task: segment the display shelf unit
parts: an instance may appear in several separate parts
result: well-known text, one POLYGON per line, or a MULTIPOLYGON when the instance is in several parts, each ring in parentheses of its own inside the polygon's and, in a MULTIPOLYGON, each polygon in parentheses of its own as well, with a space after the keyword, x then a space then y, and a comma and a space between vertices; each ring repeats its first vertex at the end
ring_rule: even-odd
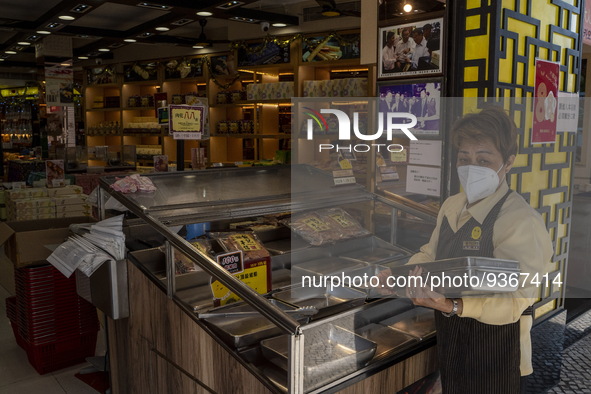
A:
MULTIPOLYGON (((291 43, 290 53, 291 63, 254 66, 237 66, 238 78, 210 74, 209 68, 204 65, 200 76, 185 78, 165 78, 165 65, 173 59, 160 59, 156 79, 145 81, 123 82, 105 85, 90 85, 86 87, 87 103, 93 104, 93 97, 118 95, 122 98, 118 108, 98 109, 88 105, 86 110, 87 124, 118 121, 122 128, 122 137, 129 135, 125 130, 132 118, 154 117, 158 103, 153 103, 154 107, 141 102, 142 97, 162 93, 166 94, 166 104, 185 104, 185 98, 192 96, 191 100, 199 100, 209 105, 208 120, 210 138, 198 141, 184 141, 184 155, 186 164, 190 163, 191 148, 205 148, 208 163, 234 163, 253 160, 269 160, 275 158, 277 150, 291 150, 291 114, 292 108, 291 97, 304 97, 306 81, 321 81, 345 77, 373 79, 374 68, 360 66, 359 59, 307 62, 302 59, 301 41, 297 40, 291 43), (266 93, 266 97, 256 98, 247 97, 245 93, 250 84, 263 90, 281 82, 293 82, 293 93, 279 97, 266 93), (239 122, 240 126, 233 125, 231 132, 219 127, 220 122, 239 122), (247 131, 242 130, 242 121, 251 122, 247 131)), ((162 148, 163 154, 167 154, 171 163, 176 162, 176 142, 164 131, 157 142, 162 148)), ((133 134, 133 141, 141 145, 152 145, 154 135, 133 134)), ((227 52, 208 55, 213 57, 227 55, 227 52)), ((371 96, 375 91, 370 85, 367 95, 371 96)))

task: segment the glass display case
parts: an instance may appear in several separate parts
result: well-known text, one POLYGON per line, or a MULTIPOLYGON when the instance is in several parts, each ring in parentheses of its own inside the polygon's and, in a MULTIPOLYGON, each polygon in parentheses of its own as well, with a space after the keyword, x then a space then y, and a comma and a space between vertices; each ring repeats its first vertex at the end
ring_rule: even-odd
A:
MULTIPOLYGON (((418 242, 409 238, 408 231, 403 232, 398 218, 404 213, 432 228, 435 224, 435 217, 369 192, 357 184, 335 186, 331 175, 306 165, 225 169, 147 175, 157 188, 156 192, 123 194, 110 189, 116 177, 105 177, 100 180, 99 210, 104 218, 109 212, 113 199, 128 210, 128 244, 138 246, 129 255, 129 260, 193 320, 229 351, 271 391, 293 393, 335 391, 382 370, 392 363, 414 354, 434 336, 433 311, 413 307, 409 301, 391 294, 382 295, 375 282, 367 280, 386 268, 404 265, 414 251, 408 246, 418 242), (239 273, 231 273, 220 265, 217 257, 228 252, 219 236, 220 232, 241 230, 249 232, 270 255, 259 261, 269 265, 268 288, 262 290, 253 286, 239 273), (306 215, 321 215, 327 212, 346 229, 324 242, 316 242, 295 229, 295 222, 306 215), (235 297, 232 302, 218 307, 221 298, 215 300, 216 284, 227 287, 235 297), (323 278, 354 278, 347 283, 321 283, 323 278), (207 247, 199 246, 197 241, 205 239, 203 232, 210 234, 207 247), (349 231, 351 222, 359 226, 359 231, 349 231)), ((243 250, 245 261, 254 248, 243 250)), ((428 238, 428 234, 416 234, 418 239, 428 238)))

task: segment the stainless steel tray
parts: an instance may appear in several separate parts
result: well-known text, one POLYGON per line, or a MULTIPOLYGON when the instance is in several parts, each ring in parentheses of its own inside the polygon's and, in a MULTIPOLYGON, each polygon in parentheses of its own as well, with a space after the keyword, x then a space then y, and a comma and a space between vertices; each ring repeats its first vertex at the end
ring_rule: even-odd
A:
MULTIPOLYGON (((329 324, 307 333, 304 339, 304 385, 306 390, 313 390, 363 367, 371 360, 375 353, 377 347, 376 343, 340 327, 329 324)), ((282 336, 261 341, 262 352, 272 363, 287 371, 288 341, 288 336, 282 336)))
POLYGON ((418 307, 380 322, 379 324, 383 325, 410 335, 417 338, 422 339, 434 334, 436 330, 435 325, 434 311, 431 309, 418 307))
POLYGON ((380 322, 393 317, 409 310, 413 309, 413 305, 409 299, 392 299, 375 305, 369 304, 371 306, 366 309, 359 312, 355 315, 355 327, 357 328, 380 322))
MULTIPOLYGON (((471 256, 458 258, 444 259, 416 265, 423 268, 423 278, 427 278, 427 272, 430 277, 428 284, 441 285, 432 288, 436 291, 449 297, 457 297, 479 295, 488 295, 492 293, 501 293, 512 292, 518 289, 519 281, 509 281, 512 276, 519 280, 520 267, 517 261, 492 258, 471 256)), ((403 275, 407 277, 414 264, 400 267, 391 268, 393 275, 403 275)))
POLYGON ((404 333, 379 324, 370 324, 359 329, 356 333, 361 336, 377 344, 376 351, 373 360, 384 358, 417 341, 417 338, 404 333))
POLYGON ((315 307, 318 311, 317 315, 312 316, 312 320, 318 319, 350 309, 363 304, 366 299, 366 294, 348 287, 341 287, 330 289, 307 287, 298 287, 291 287, 290 289, 272 294, 273 298, 298 307, 309 306, 315 307))
MULTIPOLYGON (((225 342, 229 345, 238 349, 258 343, 263 339, 279 335, 281 332, 280 328, 261 315, 254 317, 215 317, 204 319, 215 333, 225 342)), ((243 302, 232 304, 212 309, 208 312, 222 313, 241 312, 253 311, 255 309, 243 302)), ((270 298, 269 302, 284 310, 291 309, 295 309, 295 307, 270 298)), ((308 317, 304 316, 292 315, 295 319, 303 323, 308 321, 308 317)))
POLYGON ((347 243, 343 243, 335 246, 335 253, 340 257, 345 257, 373 264, 378 264, 396 260, 412 255, 410 251, 393 245, 374 236, 352 240, 347 243))
POLYGON ((300 278, 303 276, 322 276, 337 275, 343 273, 348 273, 368 267, 367 263, 335 257, 327 257, 318 259, 295 264, 292 263, 292 278, 300 278))

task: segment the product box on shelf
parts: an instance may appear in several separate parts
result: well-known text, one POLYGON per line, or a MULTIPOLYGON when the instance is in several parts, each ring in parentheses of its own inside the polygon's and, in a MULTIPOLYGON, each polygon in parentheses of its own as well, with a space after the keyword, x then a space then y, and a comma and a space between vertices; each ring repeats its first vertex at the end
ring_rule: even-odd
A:
POLYGON ((0 223, 0 245, 4 245, 4 250, 7 256, 17 268, 29 265, 35 262, 45 260, 52 252, 47 246, 60 244, 69 236, 69 230, 68 225, 76 223, 84 223, 93 222, 94 220, 88 217, 74 217, 76 218, 58 219, 45 219, 26 221, 6 222, 0 223))

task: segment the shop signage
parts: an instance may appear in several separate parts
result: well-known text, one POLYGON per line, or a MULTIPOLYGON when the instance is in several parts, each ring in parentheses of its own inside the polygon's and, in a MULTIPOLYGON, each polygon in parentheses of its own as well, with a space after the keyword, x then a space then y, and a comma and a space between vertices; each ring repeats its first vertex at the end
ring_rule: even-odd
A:
POLYGON ((242 251, 235 251, 227 253, 221 254, 216 257, 218 264, 220 265, 229 272, 233 274, 243 272, 244 270, 243 260, 243 256, 242 251))
POLYGON ((556 139, 557 123, 559 68, 559 63, 536 59, 535 64, 536 73, 535 77, 533 110, 533 120, 531 138, 531 144, 548 143, 554 143, 556 139))
POLYGON ((578 93, 571 93, 559 92, 557 122, 557 132, 576 132, 578 127, 579 113, 579 97, 578 93))
POLYGON ((49 106, 73 106, 74 104, 73 97, 74 99, 73 86, 73 71, 72 67, 58 66, 51 66, 47 64, 45 68, 46 92, 46 104, 49 106))
POLYGON ((174 139, 195 140, 201 139, 204 131, 204 122, 206 111, 205 106, 172 105, 169 105, 169 131, 174 139))
POLYGON ((591 45, 591 0, 585 0, 584 21, 583 32, 582 37, 583 35, 583 43, 589 45, 591 45))
POLYGON ((440 168, 417 166, 407 165, 406 188, 406 192, 435 196, 440 196, 441 172, 440 168))

